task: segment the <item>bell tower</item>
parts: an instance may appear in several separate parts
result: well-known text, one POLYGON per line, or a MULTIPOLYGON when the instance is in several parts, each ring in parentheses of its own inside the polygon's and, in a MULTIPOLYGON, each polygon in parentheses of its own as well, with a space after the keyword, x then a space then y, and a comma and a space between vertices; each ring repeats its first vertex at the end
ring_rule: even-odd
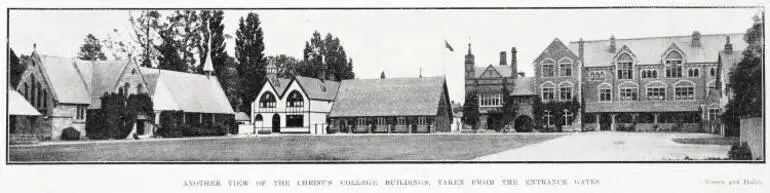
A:
POLYGON ((468 52, 465 56, 465 80, 474 79, 477 77, 474 77, 475 71, 474 67, 475 59, 473 54, 472 53, 471 49, 471 45, 469 42, 468 47, 468 52))

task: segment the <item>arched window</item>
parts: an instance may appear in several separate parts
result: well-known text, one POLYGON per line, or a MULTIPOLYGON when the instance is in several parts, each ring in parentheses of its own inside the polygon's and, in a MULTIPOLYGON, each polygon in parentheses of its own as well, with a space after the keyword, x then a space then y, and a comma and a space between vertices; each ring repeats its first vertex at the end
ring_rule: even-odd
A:
POLYGON ((633 64, 633 60, 629 54, 622 54, 617 60, 617 71, 618 79, 632 79, 633 77, 632 69, 633 64))
POLYGON ((665 100, 666 94, 666 85, 663 83, 658 81, 654 81, 647 84, 646 85, 646 90, 647 100, 665 100))
POLYGON ((259 101, 259 107, 262 108, 275 108, 276 106, 276 99, 274 95, 270 92, 265 92, 261 97, 259 101))
POLYGON ((610 84, 604 83, 599 86, 598 89, 599 100, 602 101, 611 101, 612 99, 612 87, 610 84))
POLYGON ((124 94, 127 95, 129 94, 130 90, 130 85, 129 83, 125 83, 123 87, 124 94))
POLYGON ((259 122, 263 121, 263 116, 261 114, 257 114, 257 115, 254 120, 259 122))
POLYGON ((641 78, 657 78, 657 70, 651 69, 647 69, 649 70, 643 70, 641 73, 641 78))
POLYGON ((570 59, 566 58, 559 61, 559 76, 572 76, 572 62, 570 59))
POLYGON ((695 99, 695 95, 694 91, 695 85, 693 82, 684 80, 678 82, 674 84, 675 94, 675 99, 678 100, 693 100, 695 99))
POLYGON ((304 100, 302 96, 298 91, 294 90, 288 96, 287 103, 287 107, 303 107, 304 105, 304 100))
POLYGON ((673 51, 668 54, 665 59, 666 69, 666 77, 676 78, 681 77, 682 77, 682 69, 681 65, 683 62, 683 57, 679 52, 673 51))
POLYGON ((570 101, 572 98, 572 94, 573 84, 570 82, 563 82, 559 84, 559 88, 560 98, 558 98, 562 101, 570 101))
POLYGON ((619 90, 619 99, 622 100, 637 100, 638 94, 638 85, 637 85, 630 83, 624 83, 620 85, 619 90))
POLYGON ((716 76, 716 69, 712 67, 712 68, 709 69, 709 72, 710 76, 716 76))
POLYGON ((142 84, 138 84, 137 86, 136 93, 138 94, 142 94, 143 92, 143 86, 142 84))
POLYGON ((554 76, 554 64, 553 60, 547 59, 542 64, 542 69, 543 77, 550 77, 554 76))
POLYGON ((692 68, 688 69, 688 77, 699 77, 699 69, 697 68, 692 68))
POLYGON ((555 86, 554 84, 550 82, 547 82, 541 85, 541 96, 543 101, 549 101, 554 100, 555 96, 555 86))

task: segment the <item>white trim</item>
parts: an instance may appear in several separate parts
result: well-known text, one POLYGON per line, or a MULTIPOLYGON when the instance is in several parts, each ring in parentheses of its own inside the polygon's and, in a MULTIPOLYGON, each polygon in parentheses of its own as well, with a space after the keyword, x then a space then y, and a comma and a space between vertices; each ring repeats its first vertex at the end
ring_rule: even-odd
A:
POLYGON ((693 85, 691 86, 695 87, 696 84, 692 81, 684 79, 677 81, 673 84, 671 84, 675 87, 685 87, 683 86, 678 85, 682 82, 689 82, 689 83, 693 85))
POLYGON ((575 61, 570 58, 565 56, 558 60, 558 61, 556 64, 558 65, 558 69, 557 71, 558 77, 572 77, 574 74, 573 66, 575 61), (561 64, 567 59, 570 66, 570 75, 561 76, 561 64))
POLYGON ((558 70, 557 65, 558 63, 554 60, 550 58, 545 58, 544 60, 540 62, 540 67, 541 77, 557 77, 558 70), (547 61, 551 61, 553 64, 553 69, 552 71, 553 75, 551 76, 544 76, 544 72, 543 67, 544 65, 547 61))
POLYGON ((546 100, 544 97, 543 87, 544 88, 553 88, 554 92, 554 99, 551 100, 556 100, 557 98, 556 84, 550 81, 547 81, 539 85, 540 89, 539 88, 540 96, 541 100, 544 101, 552 101, 550 100, 546 100), (551 86, 546 86, 546 85, 550 85, 551 86))
POLYGON ((604 82, 606 83, 602 83, 598 86, 597 87, 597 101, 602 102, 612 102, 613 100, 612 94, 614 89, 612 85, 608 83, 604 82), (610 91, 610 100, 606 101, 601 100, 601 90, 604 89, 609 89, 610 91))
MULTIPOLYGON (((681 64, 678 65, 683 65, 687 63, 686 60, 686 55, 680 50, 678 45, 677 44, 675 49, 670 48, 672 47, 670 46, 669 45, 669 49, 665 51, 663 55, 662 56, 662 64, 665 66, 667 66, 666 62, 668 58, 669 55, 673 52, 677 52, 681 57, 681 64)), ((676 43, 671 43, 674 44, 676 43)))
POLYGON ((662 87, 664 88, 668 86, 668 85, 661 81, 655 80, 656 81, 651 81, 645 84, 644 87, 647 88, 659 88, 662 86, 648 86, 651 84, 655 83, 659 83, 663 85, 662 87))
POLYGON ((621 83, 620 83, 618 87, 621 88, 638 88, 639 86, 639 84, 631 81, 625 81, 621 83), (626 84, 632 84, 635 86, 623 86, 626 84))
POLYGON ((563 81, 558 84, 558 100, 561 101, 571 101, 574 96, 574 84, 570 81, 563 81), (561 88, 569 88, 570 90, 570 98, 565 100, 562 100, 561 95, 561 88))

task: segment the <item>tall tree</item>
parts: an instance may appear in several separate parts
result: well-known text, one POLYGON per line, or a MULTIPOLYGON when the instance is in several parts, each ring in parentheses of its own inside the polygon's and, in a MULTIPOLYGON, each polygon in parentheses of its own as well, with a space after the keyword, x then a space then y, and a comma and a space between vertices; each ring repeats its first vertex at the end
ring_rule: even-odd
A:
POLYGON ((239 88, 240 82, 238 71, 238 65, 235 58, 231 57, 227 57, 224 67, 222 70, 217 71, 220 82, 231 105, 234 110, 238 110, 242 105, 243 103, 241 99, 240 86, 239 88))
POLYGON ((152 67, 153 60, 159 57, 160 53, 156 48, 159 46, 161 40, 160 33, 162 24, 160 12, 151 10, 140 11, 139 16, 135 16, 129 11, 129 20, 132 25, 133 33, 132 41, 139 45, 140 49, 136 56, 141 58, 141 66, 148 67, 152 67))
POLYGON ((734 93, 728 102, 727 109, 722 117, 724 121, 735 125, 740 117, 745 116, 757 116, 762 115, 763 107, 762 103, 763 99, 762 95, 762 91, 764 87, 762 83, 763 63, 763 53, 764 39, 763 41, 764 30, 763 21, 757 16, 755 16, 753 25, 749 28, 743 38, 747 43, 747 48, 743 51, 741 60, 736 66, 732 68, 729 74, 729 81, 727 87, 734 93))
POLYGON ((172 30, 167 28, 160 32, 161 44, 155 47, 159 51, 159 56, 157 57, 158 63, 157 68, 175 71, 185 72, 187 71, 187 67, 180 56, 177 47, 177 43, 174 39, 174 36, 172 30))
POLYGON ((467 93, 465 97, 465 101, 463 105, 463 123, 466 124, 470 125, 473 130, 477 130, 478 129, 477 125, 479 121, 479 117, 480 115, 477 95, 476 91, 472 91, 467 93))
POLYGON ((80 48, 80 52, 78 54, 78 58, 82 60, 87 60, 91 61, 98 60, 107 60, 106 56, 102 50, 102 46, 100 41, 93 35, 92 34, 88 34, 84 40, 84 42, 81 46, 80 48))
POLYGON ((226 67, 225 62, 229 57, 225 49, 226 47, 224 30, 225 26, 222 22, 224 18, 224 12, 221 10, 215 10, 213 11, 205 10, 200 12, 200 18, 202 19, 203 27, 200 31, 202 38, 198 50, 200 50, 199 55, 199 64, 196 69, 197 72, 201 72, 204 64, 209 58, 208 52, 211 51, 212 62, 216 76, 222 79, 222 72, 226 67), (209 43, 209 38, 210 40, 210 46, 209 43))
POLYGON ((141 57, 143 57, 143 49, 139 49, 134 42, 129 41, 129 42, 124 41, 122 37, 122 33, 117 29, 113 29, 112 32, 107 34, 105 38, 101 40, 102 45, 104 50, 106 54, 111 56, 112 59, 116 60, 120 60, 127 59, 134 56, 139 56, 141 61, 145 61, 141 57))
POLYGON ((186 72, 196 72, 196 68, 198 65, 200 49, 200 45, 203 39, 203 31, 205 27, 198 11, 192 10, 176 10, 166 18, 168 22, 166 27, 170 28, 177 45, 177 48, 182 61, 187 65, 186 72))
POLYGON ((254 13, 249 13, 244 20, 243 16, 239 20, 239 26, 236 32, 235 56, 239 62, 238 70, 240 81, 240 87, 243 104, 240 109, 244 112, 250 113, 249 104, 254 101, 263 81, 265 77, 265 70, 266 62, 264 52, 265 46, 263 42, 263 34, 258 14, 254 13))
POLYGON ((297 74, 310 77, 317 77, 318 73, 322 67, 322 65, 326 65, 327 72, 325 73, 333 80, 337 81, 347 79, 353 79, 354 75, 352 72, 352 59, 349 60, 343 47, 338 37, 334 37, 331 33, 327 33, 323 39, 319 32, 315 31, 312 35, 310 40, 305 42, 305 47, 303 51, 303 56, 305 65, 300 65, 298 69, 296 69, 297 74))
POLYGON ((299 59, 283 54, 279 54, 281 55, 267 56, 267 59, 268 63, 272 63, 275 64, 278 69, 277 77, 287 78, 291 78, 294 74, 295 76, 295 69, 296 69, 298 65, 304 65, 299 59))
POLYGON ((26 69, 26 67, 17 56, 11 48, 9 53, 10 59, 10 65, 9 63, 10 71, 10 85, 15 88, 18 83, 20 80, 22 74, 26 69))

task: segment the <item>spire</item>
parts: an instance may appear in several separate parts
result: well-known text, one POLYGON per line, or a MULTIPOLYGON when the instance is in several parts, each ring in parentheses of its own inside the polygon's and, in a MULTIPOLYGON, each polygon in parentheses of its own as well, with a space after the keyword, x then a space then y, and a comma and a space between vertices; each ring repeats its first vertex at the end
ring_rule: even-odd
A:
MULTIPOLYGON (((203 67, 204 75, 205 73, 207 77, 209 77, 213 74, 214 68, 213 69, 211 50, 212 50, 211 43, 212 36, 209 32, 208 45, 207 59, 205 62, 203 67)), ((209 23, 207 21, 207 27, 209 27, 209 23)))

